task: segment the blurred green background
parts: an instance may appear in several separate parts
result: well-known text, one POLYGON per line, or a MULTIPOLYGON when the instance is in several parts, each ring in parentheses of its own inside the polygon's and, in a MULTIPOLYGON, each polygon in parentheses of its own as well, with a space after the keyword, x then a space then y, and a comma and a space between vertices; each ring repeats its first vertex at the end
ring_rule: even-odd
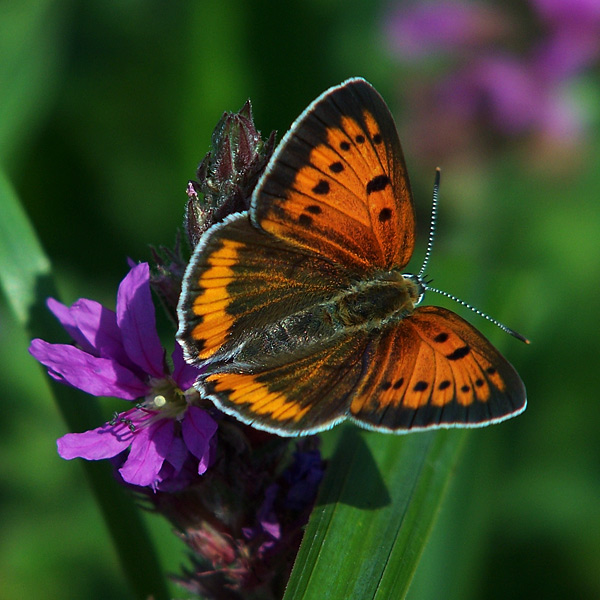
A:
MULTIPOLYGON (((390 4, 355 0, 297 0, 282 2, 231 0, 170 2, 131 0, 96 2, 25 0, 0 4, 0 158, 51 259, 65 303, 88 296, 113 307, 117 285, 127 271, 126 258, 149 260, 148 243, 171 245, 182 219, 186 185, 209 146, 211 132, 224 110, 237 110, 251 97, 257 126, 265 135, 276 128, 281 136, 300 112, 318 93, 350 76, 363 75, 376 86, 394 111, 413 183, 419 222, 419 245, 413 268, 417 269, 424 252, 434 168, 443 168, 442 197, 436 249, 428 270, 436 286, 457 294, 532 339, 528 348, 473 315, 465 315, 509 357, 526 383, 530 406, 522 416, 499 426, 470 432, 466 450, 409 594, 412 599, 600 598, 600 391, 597 302, 600 279, 600 128, 599 69, 580 72, 575 90, 587 109, 584 133, 566 149, 523 136, 490 135, 484 152, 457 154, 445 147, 424 151, 419 131, 438 137, 446 131, 443 104, 425 124, 409 92, 436 72, 435 60, 409 64, 391 52, 384 31, 390 4)), ((0 598, 129 598, 126 583, 77 461, 63 462, 55 452, 55 439, 67 432, 49 395, 47 377, 27 352, 28 340, 3 299, 0 304, 0 360, 6 412, 0 426, 0 598)), ((177 571, 187 556, 165 523, 148 516, 166 570, 177 571)), ((525 37, 539 32, 526 3, 513 3, 512 19, 525 37)))

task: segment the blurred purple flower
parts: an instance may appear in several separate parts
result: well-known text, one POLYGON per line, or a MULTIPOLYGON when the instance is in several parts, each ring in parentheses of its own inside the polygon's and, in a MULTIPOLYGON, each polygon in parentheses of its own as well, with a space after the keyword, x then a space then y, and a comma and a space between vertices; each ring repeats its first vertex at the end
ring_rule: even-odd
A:
POLYGON ((404 4, 392 13, 386 23, 387 35, 392 49, 404 59, 413 60, 448 52, 457 53, 461 50, 472 51, 474 47, 483 45, 499 38, 507 32, 509 23, 500 12, 488 7, 471 3, 449 0, 438 0, 409 6, 404 4))
POLYGON ((112 458, 129 449, 129 453, 118 472, 126 483, 158 489, 168 488, 188 469, 190 460, 195 459, 198 474, 204 473, 211 462, 211 440, 217 429, 215 421, 202 409, 192 404, 198 395, 192 386, 198 371, 184 362, 180 346, 176 344, 172 355, 173 371, 169 371, 156 328, 154 307, 151 296, 149 267, 146 262, 133 267, 118 288, 116 313, 91 300, 81 299, 68 307, 53 299, 48 299, 48 306, 77 345, 51 344, 35 338, 29 348, 30 353, 48 368, 49 375, 57 380, 96 396, 112 396, 131 401, 141 399, 135 407, 116 415, 112 420, 93 430, 65 435, 57 441, 59 455, 67 460, 77 457, 93 460, 112 458))
POLYGON ((453 73, 440 83, 438 92, 446 108, 462 118, 484 114, 498 128, 509 134, 520 132, 534 125, 540 114, 540 106, 545 100, 545 89, 539 82, 531 78, 528 69, 522 62, 508 55, 497 54, 481 58, 457 73, 453 73))
POLYGON ((524 32, 514 26, 504 7, 483 6, 458 0, 445 0, 400 7, 392 12, 386 27, 392 51, 407 63, 416 63, 435 53, 442 59, 446 73, 442 76, 438 73, 427 82, 420 78, 413 87, 405 86, 418 102, 411 119, 414 138, 422 138, 428 127, 426 120, 437 121, 448 135, 428 146, 455 154, 466 136, 480 134, 486 123, 494 132, 508 137, 530 135, 532 140, 556 142, 557 146, 570 147, 584 135, 585 111, 571 90, 576 77, 600 59, 600 3, 596 0, 577 0, 568 3, 561 0, 529 0, 534 17, 540 21, 540 35, 524 37, 524 32), (519 54, 511 49, 519 47, 524 48, 519 54))
POLYGON ((570 0, 567 2, 564 0, 530 0, 530 2, 541 18, 551 25, 559 28, 573 24, 577 24, 585 26, 591 22, 600 23, 600 3, 596 0, 570 0))
POLYGON ((271 484, 265 491, 265 498, 256 516, 256 524, 252 527, 246 527, 242 528, 242 532, 245 538, 249 540, 253 540, 257 538, 264 540, 258 548, 257 553, 260 558, 264 557, 265 553, 272 549, 281 538, 281 526, 277 517, 274 504, 280 490, 280 486, 276 484, 271 484))
POLYGON ((534 47, 532 58, 532 67, 548 81, 558 81, 577 74, 597 61, 600 56, 600 3, 596 0, 576 0, 569 2, 558 0, 529 0, 540 17, 546 23, 547 35, 534 47))
POLYGON ((280 483, 273 483, 266 489, 264 500, 256 515, 256 524, 252 527, 246 527, 242 530, 245 538, 249 540, 258 539, 262 541, 258 549, 258 555, 262 557, 275 547, 282 537, 282 520, 289 526, 288 519, 282 519, 282 515, 288 515, 292 513, 301 514, 314 504, 319 486, 324 472, 323 461, 319 450, 299 450, 294 453, 293 462, 283 473, 280 483))

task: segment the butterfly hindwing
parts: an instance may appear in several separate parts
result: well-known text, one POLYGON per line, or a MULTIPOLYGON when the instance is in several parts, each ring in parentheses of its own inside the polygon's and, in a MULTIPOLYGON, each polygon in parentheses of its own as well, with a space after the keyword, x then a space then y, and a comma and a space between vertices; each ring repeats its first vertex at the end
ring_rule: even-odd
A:
POLYGON ((407 318, 385 331, 370 344, 365 359, 368 366, 353 398, 350 410, 352 418, 368 427, 393 431, 436 427, 475 426, 503 420, 524 411, 526 404, 525 387, 514 369, 482 334, 455 313, 439 307, 428 306, 418 308, 407 318))
POLYGON ((392 115, 378 92, 363 79, 353 79, 327 91, 308 107, 282 140, 253 195, 251 214, 253 221, 264 230, 293 244, 312 249, 322 255, 361 273, 373 268, 387 268, 406 265, 413 251, 415 219, 411 193, 403 155, 392 115))
POLYGON ((223 366, 203 377, 202 390, 223 411, 233 415, 250 425, 286 436, 306 435, 331 427, 346 417, 350 396, 362 374, 363 366, 362 361, 366 344, 366 335, 360 335, 355 338, 341 336, 324 344, 313 347, 307 352, 298 351, 279 360, 275 356, 259 366, 243 366, 237 365, 223 366))

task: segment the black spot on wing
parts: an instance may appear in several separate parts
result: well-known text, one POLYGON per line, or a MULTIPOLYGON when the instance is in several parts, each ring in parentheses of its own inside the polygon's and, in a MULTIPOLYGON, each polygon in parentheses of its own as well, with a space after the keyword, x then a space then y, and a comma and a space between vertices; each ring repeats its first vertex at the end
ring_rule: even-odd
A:
POLYGON ((330 190, 330 186, 328 182, 327 181, 322 179, 312 188, 312 191, 316 194, 320 195, 324 195, 328 194, 330 190))
POLYGON ((384 174, 376 176, 367 183, 366 190, 368 194, 381 191, 385 189, 390 184, 390 180, 388 176, 384 174))
POLYGON ((378 219, 380 222, 384 222, 389 221, 392 215, 392 213, 391 209, 386 207, 386 208, 381 209, 381 210, 378 215, 378 219))
POLYGON ((413 390, 415 392, 425 391, 428 387, 428 383, 426 381, 420 380, 422 381, 419 381, 414 385, 413 390))
POLYGON ((451 353, 446 356, 447 359, 453 361, 462 359, 468 355, 471 349, 468 345, 460 347, 455 350, 451 353))
POLYGON ((299 216, 298 221, 300 225, 306 228, 312 226, 313 221, 312 217, 303 213, 299 216))
POLYGON ((396 390, 401 388, 404 382, 404 378, 402 377, 393 382, 389 381, 385 381, 380 385, 380 389, 384 390, 384 391, 388 390, 392 388, 396 390))

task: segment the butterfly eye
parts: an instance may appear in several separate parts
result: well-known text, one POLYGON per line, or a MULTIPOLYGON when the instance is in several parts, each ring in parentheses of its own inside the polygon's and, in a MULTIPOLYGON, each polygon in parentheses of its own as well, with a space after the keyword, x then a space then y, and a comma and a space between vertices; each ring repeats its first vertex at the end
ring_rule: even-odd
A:
MULTIPOLYGON (((413 274, 409 273, 403 273, 403 278, 411 282, 415 287, 414 295, 417 299, 413 301, 415 306, 421 303, 424 297, 426 289, 426 284, 422 278, 418 275, 413 274)), ((413 294, 410 295, 413 296, 413 294)))

